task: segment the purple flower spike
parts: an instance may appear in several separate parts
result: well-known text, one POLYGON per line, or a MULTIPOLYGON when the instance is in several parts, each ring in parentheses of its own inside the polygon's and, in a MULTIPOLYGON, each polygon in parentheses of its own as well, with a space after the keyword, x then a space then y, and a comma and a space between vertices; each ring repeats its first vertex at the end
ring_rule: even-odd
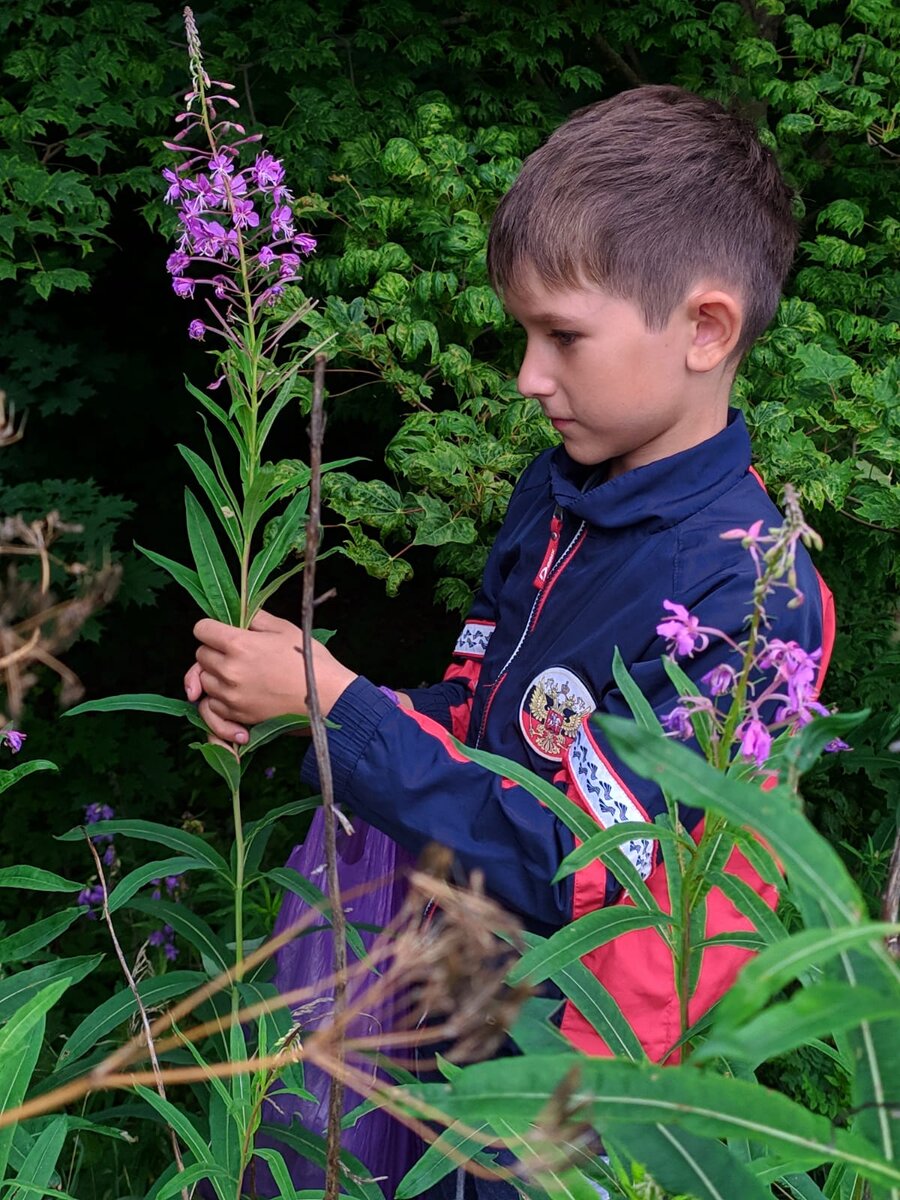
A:
POLYGON ((163 930, 161 929, 152 931, 148 938, 149 944, 153 946, 160 946, 164 944, 166 936, 163 930))
POLYGON ((261 266, 265 268, 271 265, 275 260, 277 256, 272 247, 268 245, 262 246, 257 255, 257 259, 261 266))
POLYGON ((699 619, 691 614, 686 607, 668 600, 663 600, 663 607, 673 614, 672 618, 663 621, 655 627, 658 635, 666 638, 670 644, 668 649, 672 658, 677 655, 690 656, 697 650, 703 651, 709 644, 709 638, 701 629, 699 619))
POLYGON ((757 766, 763 767, 771 752, 772 738, 765 724, 757 718, 751 718, 742 724, 738 731, 741 743, 741 752, 746 758, 755 760, 757 766))
POLYGON ((202 321, 198 319, 193 319, 188 326, 188 334, 191 339, 200 341, 204 340, 206 327, 202 321))
POLYGON ((707 688, 711 696, 719 696, 724 695, 731 691, 736 679, 736 673, 733 668, 725 664, 719 664, 700 678, 700 682, 707 688))
POLYGON ((317 240, 309 234, 301 234, 294 238, 294 244, 303 255, 307 256, 315 251, 317 244, 317 240))
POLYGON ((19 731, 12 729, 7 729, 2 732, 2 739, 13 754, 18 753, 21 749, 27 735, 19 731))
POLYGON ((173 292, 181 298, 192 298, 194 294, 195 286, 194 280, 184 277, 175 277, 172 281, 173 292))
POLYGON ((164 955, 168 961, 175 961, 178 957, 179 953, 178 950, 173 943, 169 942, 164 945, 164 955))

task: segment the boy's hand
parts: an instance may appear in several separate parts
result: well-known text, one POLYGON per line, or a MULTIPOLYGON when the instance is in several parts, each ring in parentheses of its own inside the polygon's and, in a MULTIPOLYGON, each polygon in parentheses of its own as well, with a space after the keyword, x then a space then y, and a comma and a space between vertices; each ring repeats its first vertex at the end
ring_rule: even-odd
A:
MULTIPOLYGON (((261 611, 253 618, 249 630, 241 630, 211 619, 203 619, 196 624, 193 632, 201 643, 197 653, 197 660, 185 676, 184 683, 187 698, 192 701, 200 700, 199 711, 214 735, 228 742, 246 742, 248 726, 272 717, 291 713, 307 714, 306 683, 302 631, 292 623, 261 611)), ((339 663, 323 644, 312 642, 319 703, 326 716, 340 695, 357 675, 339 663)))

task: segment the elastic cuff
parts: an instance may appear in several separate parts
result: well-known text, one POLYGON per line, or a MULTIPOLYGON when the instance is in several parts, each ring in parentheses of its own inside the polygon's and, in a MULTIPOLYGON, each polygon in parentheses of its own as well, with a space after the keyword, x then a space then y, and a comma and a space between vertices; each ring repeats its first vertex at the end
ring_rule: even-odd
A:
MULTIPOLYGON (((397 711, 396 705, 366 678, 359 676, 342 693, 328 715, 328 720, 337 727, 328 729, 327 734, 335 798, 345 803, 349 800, 349 784, 358 762, 379 725, 386 715, 397 711)), ((301 770, 301 780, 316 790, 322 789, 315 751, 312 745, 304 758, 301 770)))
POLYGON ((468 689, 454 680, 428 688, 403 688, 402 690, 412 701, 415 711, 431 719, 452 732, 452 722, 450 709, 459 704, 464 703, 468 695, 468 689))

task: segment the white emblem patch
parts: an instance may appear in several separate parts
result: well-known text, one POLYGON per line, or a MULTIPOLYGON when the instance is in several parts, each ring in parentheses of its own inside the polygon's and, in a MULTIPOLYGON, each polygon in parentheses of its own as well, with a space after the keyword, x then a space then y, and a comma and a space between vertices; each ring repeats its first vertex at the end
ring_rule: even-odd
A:
POLYGON ((453 654, 474 658, 483 658, 496 625, 492 622, 469 620, 465 625, 458 639, 453 654))
POLYGON ((563 752, 573 741, 584 716, 595 709, 596 704, 587 687, 579 677, 563 666, 552 666, 540 672, 527 687, 520 703, 519 714, 520 727, 527 744, 542 757, 554 761, 561 761, 563 752))

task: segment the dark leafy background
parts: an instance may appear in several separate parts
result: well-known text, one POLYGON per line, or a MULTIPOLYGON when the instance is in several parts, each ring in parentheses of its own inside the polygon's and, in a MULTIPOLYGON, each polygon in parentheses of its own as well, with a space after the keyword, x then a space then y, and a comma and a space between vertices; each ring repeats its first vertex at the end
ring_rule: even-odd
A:
MULTIPOLYGON (((334 333, 328 453, 370 460, 328 479, 332 544, 346 540, 345 556, 322 565, 322 586, 338 588, 322 622, 337 628, 336 652, 376 680, 400 684, 438 677, 517 472, 553 436, 510 384, 521 342, 487 285, 483 254, 489 215, 527 153, 572 109, 642 82, 676 82, 722 99, 754 117, 798 191, 803 223, 801 252, 780 315, 743 367, 735 391, 753 429, 760 467, 773 490, 792 479, 826 542, 820 566, 837 596, 840 633, 826 699, 846 710, 871 705, 873 717, 854 739, 856 749, 816 769, 806 788, 814 818, 845 852, 874 905, 896 820, 897 768, 885 749, 900 727, 894 626, 900 558, 897 221, 890 202, 897 154, 898 9, 889 0, 594 3, 405 3, 200 0, 196 12, 212 75, 235 81, 245 120, 286 163, 300 225, 321 241, 304 285, 319 306, 310 321, 309 344, 334 333)), ((0 382, 29 423, 24 443, 3 452, 0 510, 37 515, 53 507, 85 526, 67 545, 74 558, 122 560, 123 584, 115 604, 89 624, 68 658, 92 698, 125 690, 177 693, 192 650, 190 603, 130 547, 134 541, 183 558, 182 490, 186 472, 173 444, 199 445, 202 431, 182 375, 204 384, 212 364, 185 336, 192 306, 171 296, 163 265, 172 221, 158 176, 187 74, 179 11, 150 1, 7 0, 0 13, 0 44, 7 80, 0 111, 0 287, 0 382)), ((27 754, 57 760, 61 772, 25 781, 1 816, 4 861, 36 861, 71 874, 88 868, 46 835, 73 825, 87 802, 108 801, 122 813, 178 821, 188 814, 227 839, 227 815, 167 721, 130 715, 59 721, 51 679, 30 693, 27 754)), ((294 794, 296 743, 273 747, 274 778, 251 778, 249 804, 261 810, 294 794)), ((299 411, 283 427, 278 454, 304 456, 304 419, 299 411)), ((296 617, 299 591, 287 589, 277 611, 296 617)))

